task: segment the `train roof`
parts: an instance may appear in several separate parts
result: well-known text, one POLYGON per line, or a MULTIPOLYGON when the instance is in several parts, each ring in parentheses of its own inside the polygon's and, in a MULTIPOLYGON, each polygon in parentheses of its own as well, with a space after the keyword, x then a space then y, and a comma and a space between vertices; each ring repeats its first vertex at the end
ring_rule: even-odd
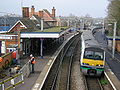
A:
POLYGON ((84 49, 88 51, 91 50, 89 51, 93 50, 91 51, 97 51, 98 52, 105 51, 101 48, 96 46, 94 47, 88 47, 84 49))
POLYGON ((94 37, 91 30, 84 30, 82 34, 82 39, 84 43, 85 47, 85 48, 92 47, 100 48, 100 45, 99 44, 94 37))

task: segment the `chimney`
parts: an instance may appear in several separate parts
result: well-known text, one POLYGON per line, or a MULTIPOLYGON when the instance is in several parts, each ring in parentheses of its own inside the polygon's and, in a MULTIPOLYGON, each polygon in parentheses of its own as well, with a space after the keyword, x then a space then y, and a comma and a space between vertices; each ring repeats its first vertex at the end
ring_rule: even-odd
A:
POLYGON ((33 5, 31 8, 31 15, 32 17, 35 13, 35 9, 33 5))
POLYGON ((52 13, 52 17, 55 17, 55 12, 56 10, 53 6, 52 13))
POLYGON ((29 16, 29 7, 22 7, 22 17, 24 18, 28 18, 29 16))
POLYGON ((39 11, 39 12, 38 16, 42 18, 43 18, 43 11, 39 11))

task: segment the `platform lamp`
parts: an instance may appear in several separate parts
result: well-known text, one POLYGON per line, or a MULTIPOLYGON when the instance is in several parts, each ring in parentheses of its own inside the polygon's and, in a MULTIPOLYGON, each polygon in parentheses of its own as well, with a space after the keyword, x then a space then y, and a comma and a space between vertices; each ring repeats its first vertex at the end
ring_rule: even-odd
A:
MULTIPOLYGON (((40 58, 44 59, 43 58, 43 40, 45 39, 41 38, 40 39, 40 43, 41 41, 40 48, 40 58)), ((44 28, 44 20, 45 19, 41 18, 41 32, 43 32, 44 28)))
MULTIPOLYGON (((113 39, 112 52, 112 58, 116 57, 115 56, 115 45, 116 41, 115 43, 116 33, 117 21, 113 22, 114 26, 113 33, 113 39)), ((112 24, 107 24, 110 26, 112 24)))
POLYGON ((103 27, 102 34, 106 33, 105 32, 105 27, 104 29, 105 25, 104 18, 103 20, 103 27))
POLYGON ((117 22, 114 22, 114 27, 113 40, 113 45, 112 56, 114 59, 115 53, 115 44, 116 32, 116 28, 117 22))

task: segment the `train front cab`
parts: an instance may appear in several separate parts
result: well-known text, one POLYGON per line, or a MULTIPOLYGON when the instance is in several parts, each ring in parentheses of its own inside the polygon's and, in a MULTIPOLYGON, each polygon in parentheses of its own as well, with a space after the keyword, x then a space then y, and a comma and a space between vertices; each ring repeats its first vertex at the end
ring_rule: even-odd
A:
POLYGON ((86 48, 84 52, 83 59, 81 61, 81 69, 84 75, 88 75, 101 76, 104 71, 105 58, 105 54, 104 50, 103 50, 99 48, 86 48))

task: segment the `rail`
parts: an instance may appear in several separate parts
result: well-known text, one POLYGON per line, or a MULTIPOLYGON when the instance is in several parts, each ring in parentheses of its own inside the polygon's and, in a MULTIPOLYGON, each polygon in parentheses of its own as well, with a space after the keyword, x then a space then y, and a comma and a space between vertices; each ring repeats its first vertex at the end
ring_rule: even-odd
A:
MULTIPOLYGON (((59 71, 61 68, 61 66, 65 66, 61 64, 63 63, 62 62, 65 60, 63 58, 65 57, 66 53, 71 45, 75 40, 76 37, 77 39, 77 35, 76 34, 75 38, 72 38, 69 40, 70 41, 66 43, 64 47, 63 47, 61 51, 58 55, 53 65, 52 66, 51 70, 49 74, 45 83, 44 88, 43 90, 45 89, 46 90, 46 89, 55 90, 56 87, 60 87, 56 85, 58 84, 55 84, 59 82, 55 82, 59 80, 57 80, 58 78, 59 76, 60 78, 60 74, 57 73, 59 73, 64 74, 59 71), (52 87, 47 87, 50 86, 52 87), (48 82, 48 86, 47 84, 48 82)), ((68 77, 66 80, 67 83, 68 79, 67 81, 68 77)), ((70 59, 69 56, 68 58, 70 59)), ((69 61, 68 59, 67 61, 69 61)), ((68 66, 67 64, 66 66, 68 66)), ((62 86, 64 86, 63 84, 62 86)), ((68 76, 68 73, 67 74, 68 76)))
POLYGON ((31 65, 29 61, 19 70, 18 74, 19 73, 22 73, 24 77, 28 77, 30 74, 32 67, 31 69, 31 65))
POLYGON ((104 90, 100 82, 99 78, 95 77, 86 76, 85 79, 86 88, 89 90, 104 90))
POLYGON ((0 90, 8 90, 12 88, 14 88, 18 85, 22 83, 24 83, 23 74, 21 73, 17 74, 16 75, 9 78, 1 82, 0 83, 0 90))
MULTIPOLYGON (((67 90, 70 90, 70 83, 71 71, 73 59, 74 54, 72 53, 71 57, 70 60, 71 58, 70 62, 68 75, 67 88, 67 90)), ((78 41, 74 48, 73 51, 74 49, 73 53, 74 51, 75 53, 75 49, 76 47, 79 42, 78 41)))
MULTIPOLYGON (((64 57, 60 60, 60 64, 58 70, 57 70, 55 78, 52 86, 51 90, 55 90, 56 85, 55 87, 55 85, 57 81, 58 77, 61 77, 59 76, 63 73, 59 74, 60 72, 60 70, 63 64, 64 58, 71 45, 75 40, 76 39, 72 40, 71 41, 68 46, 65 50, 63 56, 61 57, 64 57)), ((69 88, 69 81, 70 71, 69 70, 70 70, 72 57, 74 55, 71 55, 70 58, 71 59, 66 61, 71 61, 67 63, 66 65, 66 67, 68 63, 70 63, 70 65, 68 65, 68 72, 69 71, 67 75, 67 79, 66 82, 68 82, 66 86, 66 88, 68 90, 67 88, 69 88)), ((62 70, 61 69, 61 71, 62 71, 62 70)), ((65 72, 64 71, 64 73, 65 73, 65 72)), ((65 80, 64 79, 64 81, 65 81, 65 80)), ((65 88, 65 85, 64 86, 65 88)))

